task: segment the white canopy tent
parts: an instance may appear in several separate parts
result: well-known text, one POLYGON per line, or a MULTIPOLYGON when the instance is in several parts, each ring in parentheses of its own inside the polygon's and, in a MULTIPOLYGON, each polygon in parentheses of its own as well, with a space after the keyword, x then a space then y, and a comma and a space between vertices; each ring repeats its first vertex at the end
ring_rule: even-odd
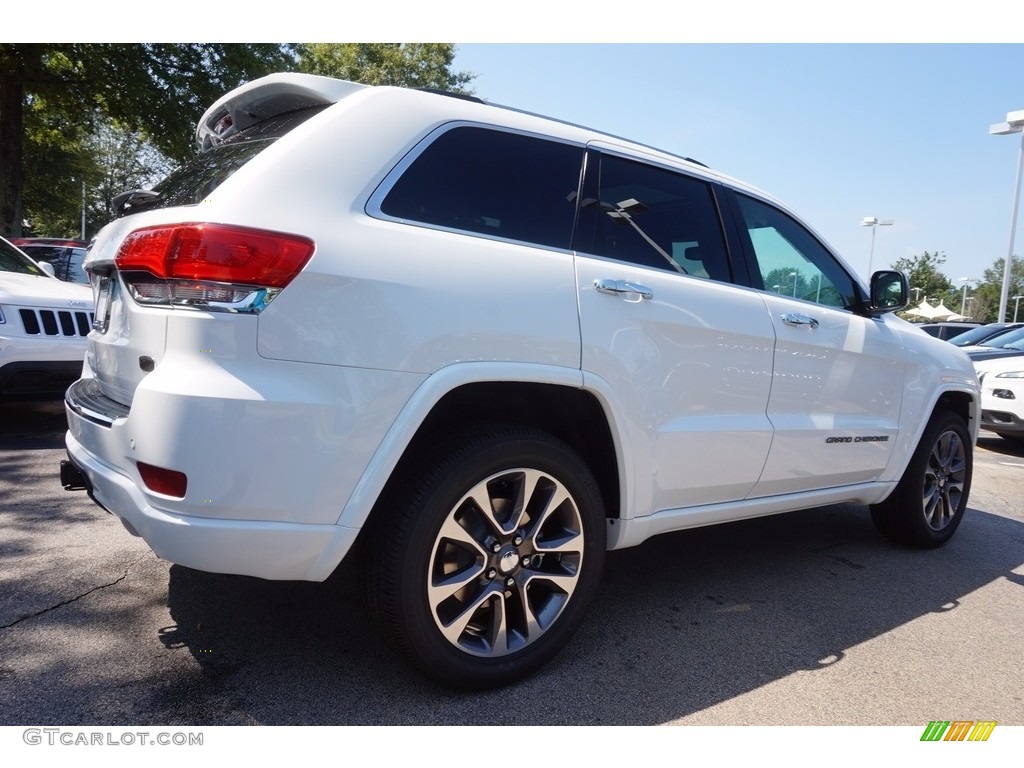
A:
POLYGON ((930 320, 940 319, 940 315, 948 315, 949 311, 940 303, 940 307, 935 307, 927 303, 927 297, 925 297, 918 306, 912 308, 906 311, 907 316, 918 317, 930 320))

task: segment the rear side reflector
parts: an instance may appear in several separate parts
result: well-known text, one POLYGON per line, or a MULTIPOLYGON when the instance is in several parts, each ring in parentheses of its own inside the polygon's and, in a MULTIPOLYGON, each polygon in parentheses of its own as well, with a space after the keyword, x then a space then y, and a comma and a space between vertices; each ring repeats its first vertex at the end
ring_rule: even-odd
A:
POLYGON ((185 474, 181 472, 151 465, 141 462, 137 462, 140 475, 147 488, 153 492, 168 496, 182 498, 186 495, 187 479, 185 474))
POLYGON ((180 224, 143 228, 130 233, 122 243, 115 258, 118 270, 122 272, 146 272, 158 278, 171 280, 204 281, 282 289, 301 271, 312 255, 315 247, 313 241, 302 236, 216 224, 180 224))

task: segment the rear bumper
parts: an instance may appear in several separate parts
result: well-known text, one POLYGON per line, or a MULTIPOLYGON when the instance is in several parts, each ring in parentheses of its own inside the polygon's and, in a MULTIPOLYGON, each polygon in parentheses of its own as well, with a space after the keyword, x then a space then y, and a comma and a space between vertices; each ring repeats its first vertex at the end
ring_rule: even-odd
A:
POLYGON ((355 541, 358 530, 335 525, 307 525, 273 522, 222 520, 177 514, 153 506, 135 481, 88 452, 69 431, 66 437, 67 451, 73 463, 85 477, 91 490, 90 495, 98 504, 118 517, 129 532, 144 539, 157 556, 168 561, 204 571, 252 576, 269 579, 322 581, 327 578, 355 541))
POLYGON ((351 547, 360 529, 338 524, 340 513, 380 442, 420 377, 375 371, 264 361, 258 371, 244 365, 233 371, 215 364, 192 370, 160 365, 137 386, 130 408, 106 398, 94 380, 85 377, 66 391, 65 402, 69 428, 66 449, 95 502, 118 517, 129 531, 143 538, 159 557, 194 569, 280 580, 321 581, 330 575, 351 547), (180 498, 148 488, 138 468, 141 463, 183 474, 188 479, 180 498))

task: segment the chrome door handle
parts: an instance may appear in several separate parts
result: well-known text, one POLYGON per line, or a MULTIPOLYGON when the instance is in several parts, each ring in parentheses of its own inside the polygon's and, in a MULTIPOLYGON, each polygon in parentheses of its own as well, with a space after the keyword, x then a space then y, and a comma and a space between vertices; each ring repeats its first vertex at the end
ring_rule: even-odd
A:
POLYGON ((594 283, 596 290, 603 293, 615 295, 630 294, 636 295, 641 299, 649 299, 653 298, 653 290, 646 286, 622 280, 604 279, 596 279, 594 283))
POLYGON ((813 329, 819 327, 819 321, 807 315, 796 313, 788 313, 781 316, 782 321, 786 324, 793 327, 804 326, 808 326, 813 329))

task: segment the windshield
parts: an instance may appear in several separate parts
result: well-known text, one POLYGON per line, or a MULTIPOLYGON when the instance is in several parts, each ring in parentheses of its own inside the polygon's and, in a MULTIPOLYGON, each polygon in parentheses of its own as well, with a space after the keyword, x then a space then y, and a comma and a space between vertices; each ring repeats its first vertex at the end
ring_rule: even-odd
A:
POLYGON ((1024 328, 1019 328, 1001 334, 990 339, 980 344, 979 346, 998 348, 1002 348, 1018 341, 1024 339, 1024 328))
POLYGON ((4 240, 0 238, 0 271, 42 276, 47 277, 46 273, 31 260, 15 247, 4 240))
POLYGON ((981 342, 994 337, 1009 330, 1004 324, 997 327, 990 325, 984 325, 957 335, 948 340, 949 342, 957 346, 966 346, 979 344, 981 342))

